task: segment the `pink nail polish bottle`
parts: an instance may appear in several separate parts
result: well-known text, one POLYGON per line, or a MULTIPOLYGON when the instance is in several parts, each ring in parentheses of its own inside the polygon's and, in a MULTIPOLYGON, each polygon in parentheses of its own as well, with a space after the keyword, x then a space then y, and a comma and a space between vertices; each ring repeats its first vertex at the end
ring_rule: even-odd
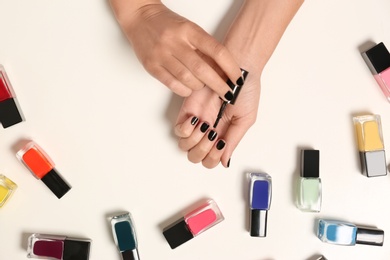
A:
POLYGON ((223 216, 215 201, 210 199, 203 203, 199 207, 194 210, 189 212, 179 219, 168 226, 163 230, 163 234, 171 248, 174 249, 195 237, 199 235, 213 226, 219 223, 224 220, 223 216))
POLYGON ((390 102, 390 53, 382 42, 363 53, 362 55, 374 76, 374 77, 378 83, 389 102, 390 102))

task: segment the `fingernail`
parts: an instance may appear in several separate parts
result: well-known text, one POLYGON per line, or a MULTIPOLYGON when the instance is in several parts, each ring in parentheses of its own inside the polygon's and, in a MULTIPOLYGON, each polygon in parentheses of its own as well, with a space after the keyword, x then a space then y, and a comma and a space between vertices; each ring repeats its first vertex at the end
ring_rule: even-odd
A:
POLYGON ((239 77, 236 82, 237 85, 242 86, 244 83, 244 79, 241 77, 239 77))
POLYGON ((219 140, 217 143, 216 147, 218 150, 222 150, 225 146, 225 142, 223 140, 219 140))
POLYGON ((230 158, 227 163, 227 168, 231 167, 230 166, 231 158, 230 158))
POLYGON ((191 125, 195 125, 199 120, 199 118, 195 116, 191 119, 191 125))
POLYGON ((213 130, 211 130, 208 135, 208 139, 211 141, 214 141, 217 135, 217 134, 218 133, 213 130))
POLYGON ((205 121, 201 126, 200 129, 202 133, 205 133, 209 127, 209 123, 208 125, 205 121))
POLYGON ((224 95, 224 96, 226 100, 231 101, 234 97, 234 96, 233 92, 229 91, 224 95))

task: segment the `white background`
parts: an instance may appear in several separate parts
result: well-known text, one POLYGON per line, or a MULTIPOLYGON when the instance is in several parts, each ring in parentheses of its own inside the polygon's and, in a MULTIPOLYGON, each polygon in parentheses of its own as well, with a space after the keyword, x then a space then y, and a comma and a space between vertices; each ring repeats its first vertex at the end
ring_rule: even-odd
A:
MULTIPOLYGON (((359 53, 367 42, 384 42, 390 49, 390 0, 357 1, 353 0, 306 1, 289 27, 264 72, 258 119, 235 151, 229 170, 219 166, 211 171, 188 162, 185 153, 180 152, 171 130, 182 101, 143 70, 116 23, 107 1, 85 0, 33 0, 0 0, 0 61, 6 69, 26 119, 23 123, 0 131, 0 171, 18 184, 18 189, 7 205, 0 209, 0 260, 26 259, 27 237, 33 233, 46 233, 93 239, 91 260, 120 259, 111 234, 108 217, 116 212, 131 211, 136 225, 141 259, 198 260, 307 260, 320 253, 332 260, 356 259, 385 260, 390 258, 390 241, 386 235, 383 247, 358 246, 344 247, 322 243, 314 234, 316 218, 329 218, 378 227, 390 233, 390 176, 367 179, 360 172, 352 116, 361 113, 376 113, 382 116, 385 146, 390 147, 390 107, 359 53), (175 250, 170 249, 161 232, 164 224, 182 211, 203 198, 214 198, 226 218, 221 223, 175 250), (305 146, 321 151, 321 174, 323 185, 323 206, 320 214, 302 213, 294 205, 295 184, 298 176, 300 151, 305 146), (273 178, 273 195, 266 238, 250 238, 247 229, 247 200, 248 184, 244 174, 250 171, 268 172, 273 178), (58 170, 73 187, 60 201, 15 158, 16 152, 26 140, 34 140, 51 156, 58 170)), ((169 7, 195 22, 220 39, 242 1, 210 0, 184 1, 170 0, 165 2, 169 7)))

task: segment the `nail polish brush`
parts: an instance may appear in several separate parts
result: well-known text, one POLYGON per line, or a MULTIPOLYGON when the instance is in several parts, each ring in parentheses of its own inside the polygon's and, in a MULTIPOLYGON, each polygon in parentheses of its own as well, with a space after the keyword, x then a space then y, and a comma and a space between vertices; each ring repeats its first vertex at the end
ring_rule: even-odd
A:
MULTIPOLYGON (((221 106, 219 111, 215 122, 213 126, 215 128, 216 128, 219 122, 222 117, 228 103, 229 104, 234 105, 235 102, 240 92, 243 85, 234 84, 229 78, 227 81, 227 82, 233 93, 233 99, 229 101, 224 101, 221 106)), ((241 72, 244 83, 248 74, 247 70, 241 69, 241 72)))

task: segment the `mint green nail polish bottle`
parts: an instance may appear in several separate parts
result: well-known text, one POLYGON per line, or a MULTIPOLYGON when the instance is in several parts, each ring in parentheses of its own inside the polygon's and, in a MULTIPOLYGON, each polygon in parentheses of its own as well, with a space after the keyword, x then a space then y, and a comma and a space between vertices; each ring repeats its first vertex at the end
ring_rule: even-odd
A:
POLYGON ((320 212, 321 208, 322 194, 322 185, 321 180, 319 176, 319 150, 302 150, 302 154, 301 175, 299 185, 298 204, 298 208, 303 211, 314 212, 320 212))

